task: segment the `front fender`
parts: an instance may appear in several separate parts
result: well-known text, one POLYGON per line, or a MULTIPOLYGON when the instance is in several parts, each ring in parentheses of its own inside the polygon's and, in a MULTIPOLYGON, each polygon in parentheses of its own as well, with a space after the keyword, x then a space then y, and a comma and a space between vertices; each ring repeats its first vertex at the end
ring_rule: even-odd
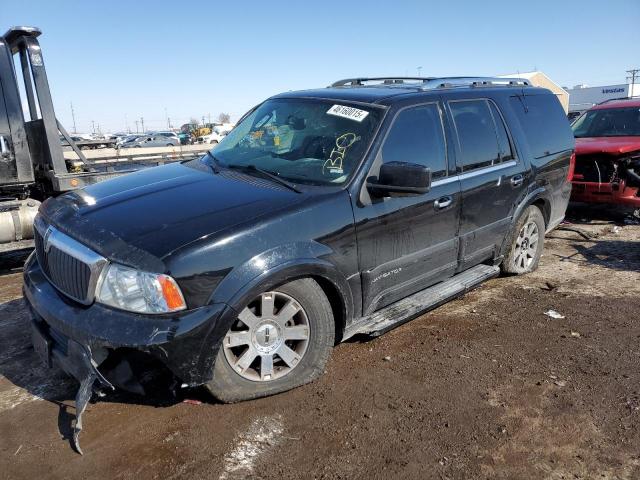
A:
POLYGON ((314 241, 308 242, 295 242, 281 245, 253 257, 246 262, 236 267, 224 277, 213 293, 208 303, 224 302, 235 310, 241 309, 253 298, 259 294, 297 278, 308 277, 318 277, 328 281, 339 294, 343 309, 343 317, 347 322, 353 315, 353 295, 345 276, 335 265, 326 259, 333 251, 327 246, 314 241))

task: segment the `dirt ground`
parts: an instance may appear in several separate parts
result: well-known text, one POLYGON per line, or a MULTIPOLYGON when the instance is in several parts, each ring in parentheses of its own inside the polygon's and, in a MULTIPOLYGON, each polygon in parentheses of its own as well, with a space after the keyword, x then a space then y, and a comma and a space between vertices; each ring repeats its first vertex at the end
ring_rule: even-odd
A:
POLYGON ((640 479, 640 225, 625 224, 622 218, 588 218, 585 212, 575 211, 576 226, 599 236, 588 240, 571 231, 554 231, 548 238, 539 271, 523 277, 494 279, 471 293, 374 340, 350 342, 337 346, 324 376, 313 384, 270 398, 233 405, 216 404, 201 390, 184 391, 182 398, 143 398, 120 393, 88 406, 82 440, 85 456, 74 453, 68 443, 76 385, 62 374, 39 367, 28 336, 27 315, 21 300, 21 277, 18 270, 5 271, 0 278, 0 428, 0 478, 100 478, 137 479, 207 478, 216 479, 254 478, 383 479, 391 478, 482 479, 640 479), (553 309, 565 318, 552 318, 544 314, 553 309))

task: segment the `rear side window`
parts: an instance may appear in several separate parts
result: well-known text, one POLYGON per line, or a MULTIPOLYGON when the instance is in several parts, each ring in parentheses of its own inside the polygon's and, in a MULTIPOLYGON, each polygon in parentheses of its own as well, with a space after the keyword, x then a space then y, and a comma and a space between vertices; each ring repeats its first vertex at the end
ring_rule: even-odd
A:
POLYGON ((446 147, 439 109, 435 103, 411 108, 401 111, 396 117, 382 148, 383 163, 396 162, 407 162, 426 166, 430 168, 433 179, 445 177, 447 170, 446 147))
POLYGON ((518 117, 522 126, 532 154, 535 159, 541 158, 574 148, 574 141, 572 132, 564 111, 556 97, 550 94, 540 95, 518 95, 510 98, 511 105, 518 117))
POLYGON ((474 100, 453 101, 449 103, 461 149, 463 172, 492 165, 500 159, 497 133, 489 102, 483 99, 474 100))
POLYGON ((498 138, 499 155, 497 161, 502 162, 513 160, 514 157, 509 137, 503 119, 496 106, 493 102, 489 102, 489 103, 494 120, 496 128, 497 140, 498 138))

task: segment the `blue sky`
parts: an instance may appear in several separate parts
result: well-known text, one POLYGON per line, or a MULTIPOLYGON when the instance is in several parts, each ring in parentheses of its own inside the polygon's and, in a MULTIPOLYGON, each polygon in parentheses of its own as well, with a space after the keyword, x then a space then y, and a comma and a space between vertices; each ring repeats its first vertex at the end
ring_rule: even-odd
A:
POLYGON ((165 128, 167 114, 175 125, 210 114, 212 119, 224 110, 235 118, 266 97, 282 91, 325 86, 337 79, 351 76, 416 75, 419 65, 423 75, 488 75, 540 69, 562 85, 623 83, 626 69, 640 66, 640 0, 498 1, 329 1, 207 2, 123 1, 95 2, 30 0, 26 2, 3 0, 0 9, 0 30, 19 24, 38 26, 44 31, 40 39, 58 118, 71 130, 70 101, 74 104, 78 131, 90 131, 92 119, 106 131, 124 130, 126 121, 135 131, 135 120, 144 116, 146 129, 165 128))

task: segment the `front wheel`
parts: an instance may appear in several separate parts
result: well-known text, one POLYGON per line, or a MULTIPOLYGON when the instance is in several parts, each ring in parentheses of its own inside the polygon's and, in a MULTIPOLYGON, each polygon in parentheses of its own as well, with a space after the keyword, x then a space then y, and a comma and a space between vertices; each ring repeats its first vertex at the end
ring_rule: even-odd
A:
POLYGON ((529 206, 523 213, 518 220, 512 234, 511 243, 509 250, 502 264, 502 269, 504 273, 511 274, 525 274, 537 269, 544 245, 545 222, 541 212, 536 206, 529 206))
POLYGON ((245 306, 224 337, 216 358, 213 378, 206 386, 215 397, 224 402, 235 402, 279 393, 313 381, 323 372, 333 346, 335 335, 331 305, 317 282, 309 278, 293 281, 271 291, 261 293, 245 306))

